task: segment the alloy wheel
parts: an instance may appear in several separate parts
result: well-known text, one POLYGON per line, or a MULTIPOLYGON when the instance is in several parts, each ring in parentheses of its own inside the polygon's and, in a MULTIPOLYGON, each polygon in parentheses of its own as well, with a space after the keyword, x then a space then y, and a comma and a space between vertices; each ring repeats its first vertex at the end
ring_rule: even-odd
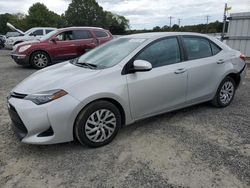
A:
POLYGON ((233 86, 232 82, 228 81, 226 82, 225 82, 221 88, 220 93, 220 101, 225 105, 231 102, 232 99, 234 94, 234 84, 233 86))
POLYGON ((87 120, 85 124, 85 133, 88 139, 93 142, 103 142, 109 138, 111 137, 115 130, 116 126, 116 121, 117 121, 114 113, 107 109, 101 109, 92 113, 87 120))
POLYGON ((47 66, 48 62, 48 57, 47 59, 46 55, 39 53, 34 57, 34 63, 38 68, 42 68, 47 66))

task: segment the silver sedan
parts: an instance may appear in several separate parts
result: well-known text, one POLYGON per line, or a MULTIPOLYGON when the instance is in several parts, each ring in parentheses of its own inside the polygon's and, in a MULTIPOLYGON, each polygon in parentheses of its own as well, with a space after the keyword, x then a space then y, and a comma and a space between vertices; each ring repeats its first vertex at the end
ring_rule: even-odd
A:
POLYGON ((226 107, 232 102, 237 88, 242 84, 246 71, 245 56, 238 51, 232 49, 214 38, 205 35, 192 33, 175 33, 153 33, 130 35, 115 39, 85 54, 77 59, 52 66, 39 71, 27 78, 13 89, 8 99, 9 112, 13 123, 13 129, 22 142, 36 144, 49 144, 72 141, 75 137, 81 143, 93 147, 101 146, 111 142, 123 125, 131 124, 136 121, 152 116, 204 102, 209 101, 216 107, 226 107))

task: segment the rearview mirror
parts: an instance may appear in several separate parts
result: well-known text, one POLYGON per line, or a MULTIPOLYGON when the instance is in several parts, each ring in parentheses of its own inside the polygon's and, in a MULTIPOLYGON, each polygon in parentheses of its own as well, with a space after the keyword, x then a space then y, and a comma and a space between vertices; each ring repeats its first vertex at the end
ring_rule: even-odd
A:
POLYGON ((133 70, 136 72, 150 71, 152 68, 152 64, 150 62, 143 60, 135 60, 133 63, 133 70))

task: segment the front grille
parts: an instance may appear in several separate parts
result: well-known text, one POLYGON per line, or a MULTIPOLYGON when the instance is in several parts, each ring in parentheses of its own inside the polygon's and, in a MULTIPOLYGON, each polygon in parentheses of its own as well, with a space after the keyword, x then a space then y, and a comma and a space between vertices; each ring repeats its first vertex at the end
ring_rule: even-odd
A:
POLYGON ((26 136, 28 132, 27 129, 22 121, 15 108, 10 103, 9 106, 10 104, 9 110, 9 114, 12 121, 12 128, 14 131, 16 135, 20 140, 26 136))
POLYGON ((22 99, 26 97, 28 95, 26 94, 22 94, 14 92, 13 91, 10 95, 10 97, 22 99))

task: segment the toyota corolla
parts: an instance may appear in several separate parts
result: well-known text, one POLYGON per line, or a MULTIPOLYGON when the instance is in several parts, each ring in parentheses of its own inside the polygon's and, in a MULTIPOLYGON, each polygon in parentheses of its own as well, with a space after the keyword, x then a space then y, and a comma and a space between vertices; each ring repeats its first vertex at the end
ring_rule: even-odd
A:
POLYGON ((51 144, 72 141, 75 137, 80 143, 93 147, 102 146, 112 141, 122 126, 130 124, 138 120, 203 102, 210 101, 215 107, 226 107, 232 102, 237 88, 242 84, 246 71, 245 56, 216 39, 205 35, 192 33, 178 33, 152 33, 131 35, 118 38, 87 53, 76 59, 46 68, 35 73, 20 83, 12 90, 8 99, 8 107, 13 129, 18 137, 23 143, 38 144, 51 144))

